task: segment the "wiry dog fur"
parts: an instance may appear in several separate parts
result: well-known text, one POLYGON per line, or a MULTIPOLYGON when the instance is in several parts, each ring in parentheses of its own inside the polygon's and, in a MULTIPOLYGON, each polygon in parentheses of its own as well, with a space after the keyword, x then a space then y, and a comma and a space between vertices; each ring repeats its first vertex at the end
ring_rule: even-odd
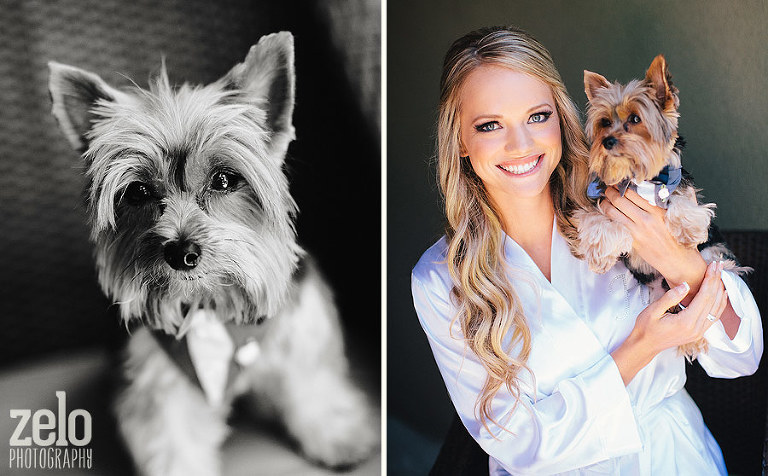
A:
POLYGON ((89 208, 99 281, 103 289, 118 305, 124 322, 142 321, 146 326, 134 332, 128 346, 124 372, 126 384, 115 405, 121 432, 139 470, 146 475, 216 475, 220 467, 218 449, 227 434, 226 418, 234 397, 250 392, 259 407, 280 418, 307 458, 332 467, 351 465, 363 459, 377 443, 377 423, 366 396, 350 382, 337 313, 327 286, 297 242, 293 219, 297 211, 282 166, 293 134, 292 117, 294 98, 293 37, 287 32, 264 36, 241 63, 211 85, 171 87, 164 67, 149 89, 117 90, 91 72, 50 62, 53 112, 70 143, 82 153, 87 166, 89 208), (260 352, 254 362, 239 367, 228 383, 223 401, 213 403, 179 367, 154 331, 182 339, 196 313, 207 311, 229 327, 235 346, 249 339, 259 343, 260 352))
MULTIPOLYGON (((625 180, 631 180, 636 183, 651 180, 659 174, 665 166, 681 168, 681 140, 678 135, 679 99, 678 90, 672 83, 665 59, 660 55, 653 60, 643 80, 632 80, 627 84, 611 83, 599 74, 585 71, 585 90, 589 100, 586 127, 587 136, 591 144, 589 162, 590 171, 609 187, 625 180)), ((578 224, 579 238, 575 253, 584 256, 593 272, 602 273, 611 268, 619 257, 641 282, 648 283, 660 279, 660 274, 632 250, 632 237, 624 226, 611 220, 596 207, 589 210, 580 210, 573 215, 578 224)), ((726 260, 726 269, 742 271, 724 244, 706 246, 715 205, 711 203, 704 204, 699 202, 696 189, 687 174, 683 174, 682 183, 669 195, 665 221, 669 232, 679 243, 690 248, 701 246, 705 261, 726 260)), ((681 346, 680 351, 691 357, 706 349, 706 341, 681 346)))

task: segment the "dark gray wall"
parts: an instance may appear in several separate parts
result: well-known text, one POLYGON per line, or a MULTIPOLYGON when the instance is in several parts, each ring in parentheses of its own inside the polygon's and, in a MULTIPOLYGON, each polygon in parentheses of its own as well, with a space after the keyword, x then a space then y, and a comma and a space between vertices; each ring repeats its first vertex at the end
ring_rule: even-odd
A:
MULTIPOLYGON (((391 428, 414 430, 434 440, 440 440, 450 420, 451 406, 412 307, 409 284, 410 270, 422 252, 442 234, 442 214, 431 159, 434 153, 434 131, 440 71, 444 53, 454 39, 480 26, 511 24, 527 30, 549 48, 569 91, 580 109, 584 110, 583 69, 599 72, 612 80, 626 81, 642 75, 656 53, 666 55, 674 81, 681 91, 681 134, 689 141, 682 162, 693 175, 707 200, 718 203, 717 225, 728 230, 768 230, 768 214, 763 209, 768 203, 768 164, 764 158, 768 142, 768 2, 757 0, 734 2, 706 1, 548 1, 388 1, 387 71, 388 285, 388 401, 391 439, 404 433, 391 428)), ((403 455, 390 454, 390 468, 401 467, 403 455)))

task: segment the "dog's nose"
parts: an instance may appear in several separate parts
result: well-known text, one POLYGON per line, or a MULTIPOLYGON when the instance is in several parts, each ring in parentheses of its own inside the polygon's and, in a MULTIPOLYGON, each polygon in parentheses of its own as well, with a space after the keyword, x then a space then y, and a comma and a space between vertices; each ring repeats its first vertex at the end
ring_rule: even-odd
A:
POLYGON ((602 141, 603 146, 607 149, 609 150, 613 148, 618 142, 618 141, 615 137, 611 136, 609 136, 602 141))
POLYGON ((187 271, 193 269, 198 265, 201 255, 201 249, 196 243, 186 240, 180 240, 167 243, 164 248, 164 256, 165 260, 173 269, 181 271, 187 271))

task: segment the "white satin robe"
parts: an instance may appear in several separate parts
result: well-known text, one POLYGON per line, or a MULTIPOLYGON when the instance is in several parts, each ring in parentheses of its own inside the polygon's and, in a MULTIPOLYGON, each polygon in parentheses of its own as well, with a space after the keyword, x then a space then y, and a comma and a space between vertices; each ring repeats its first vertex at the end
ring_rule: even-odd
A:
MULTIPOLYGON (((513 412, 514 399, 503 385, 491 404, 494 417, 507 431, 489 422, 493 436, 480 423, 475 412, 477 398, 487 375, 477 357, 464 345, 458 321, 448 330, 456 309, 449 301, 451 282, 445 261, 445 237, 425 252, 411 274, 414 304, 451 398, 464 425, 489 456, 490 475, 568 474, 661 475, 704 475, 727 474, 719 447, 704 424, 698 409, 683 387, 686 379, 683 359, 674 348, 658 354, 626 387, 610 353, 628 337, 637 316, 651 301, 649 288, 638 283, 620 262, 602 276, 591 272, 585 262, 571 256, 566 242, 555 229, 553 235, 550 284, 524 250, 508 236, 505 240, 506 259, 512 268, 527 275, 535 286, 519 280, 514 283, 532 331, 532 350, 528 363, 536 381, 521 373, 522 402, 513 412)), ((763 347, 761 321, 754 298, 741 278, 723 271, 723 281, 736 314, 742 318, 736 337, 729 340, 721 323, 714 324, 705 335, 711 350, 697 359, 710 376, 728 378, 751 374, 757 369, 763 347)))

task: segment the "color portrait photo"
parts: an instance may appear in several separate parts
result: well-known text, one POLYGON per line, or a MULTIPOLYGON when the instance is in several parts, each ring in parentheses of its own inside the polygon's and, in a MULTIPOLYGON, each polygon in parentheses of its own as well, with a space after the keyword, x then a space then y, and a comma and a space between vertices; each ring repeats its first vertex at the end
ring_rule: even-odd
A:
MULTIPOLYGON (((387 3, 387 252, 387 461, 390 474, 627 474, 760 474, 763 467, 768 379, 758 359, 763 346, 759 311, 766 315, 768 200, 765 127, 768 123, 766 7, 762 2, 494 2, 391 2, 387 3), (564 108, 558 91, 553 109, 521 109, 518 123, 511 119, 518 102, 537 98, 524 83, 514 83, 517 69, 547 85, 562 84, 587 132, 587 156, 617 156, 633 132, 644 128, 628 157, 652 156, 642 152, 654 124, 666 122, 667 135, 657 140, 682 162, 684 188, 671 192, 670 211, 687 184, 699 191, 699 204, 717 204, 700 212, 702 223, 715 225, 719 236, 699 236, 700 243, 726 244, 699 254, 754 269, 743 277, 743 290, 750 289, 751 329, 744 368, 733 371, 715 368, 729 357, 715 358, 720 345, 708 334, 709 351, 690 363, 673 348, 660 354, 626 386, 614 375, 618 393, 584 380, 600 374, 600 358, 619 349, 644 308, 667 290, 642 283, 641 272, 624 258, 602 274, 589 269, 593 263, 574 259, 560 230, 569 230, 569 221, 557 219, 549 259, 537 262, 537 236, 544 236, 543 247, 549 252, 548 232, 535 236, 536 213, 514 223, 515 196, 524 193, 523 185, 552 154, 540 134, 564 108), (505 289, 490 274, 501 246, 531 337, 527 364, 514 379, 500 380, 487 419, 483 419, 481 398, 491 367, 501 376, 517 365, 523 338, 510 345, 519 320, 498 333, 501 349, 514 348, 506 361, 493 361, 493 320, 470 320, 487 308, 490 315, 502 315, 509 297, 494 302, 483 289, 505 289), (650 98, 641 111, 628 85, 651 86, 654 67, 662 84, 661 101, 650 98), (686 393, 685 410, 649 410, 666 396, 686 393), (546 49, 561 80, 554 81, 538 56, 528 37, 546 49), (502 238, 497 246, 482 238, 501 236, 480 226, 492 215, 501 220, 502 238), (591 114, 585 89, 585 70, 595 74, 591 114), (567 316, 580 316, 589 328, 558 323, 567 316), (701 422, 701 434, 688 443, 693 421, 701 422), (624 397, 628 406, 606 418, 624 397), (477 340, 487 324, 489 340, 477 340), (695 469, 711 458, 708 470, 695 469), (652 415, 668 411, 669 420, 652 415)), ((639 197, 643 190, 604 191, 600 203, 616 203, 608 217, 626 205, 617 200, 631 197, 651 211, 665 210, 639 197)), ((574 237, 597 237, 585 252, 605 243, 601 228, 573 224, 574 237)), ((610 189, 620 180, 596 164, 583 184, 602 174, 610 189)), ((660 204, 674 185, 658 182, 660 204)), ((645 256, 661 243, 634 246, 645 256)), ((681 230, 694 230, 690 211, 681 230)), ((731 306, 738 292, 727 283, 731 306)), ((573 167, 565 183, 583 170, 573 167)), ((564 137, 563 151, 574 143, 564 137)))

